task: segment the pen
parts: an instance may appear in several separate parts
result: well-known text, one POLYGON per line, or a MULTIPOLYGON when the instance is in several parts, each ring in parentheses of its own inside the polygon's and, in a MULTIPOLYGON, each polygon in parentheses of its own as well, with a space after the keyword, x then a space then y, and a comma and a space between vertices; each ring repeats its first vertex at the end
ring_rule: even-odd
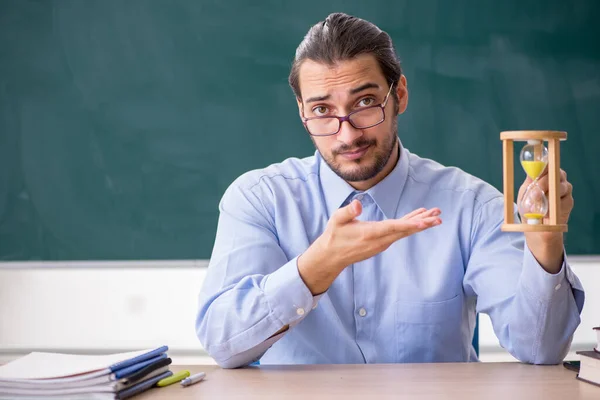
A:
POLYGON ((181 385, 185 387, 186 387, 201 381, 202 380, 203 380, 206 375, 204 372, 199 372, 201 373, 195 374, 181 381, 181 385))
POLYGON ((162 387, 170 385, 190 376, 190 372, 186 370, 182 370, 171 376, 167 378, 161 380, 157 382, 157 386, 162 387))

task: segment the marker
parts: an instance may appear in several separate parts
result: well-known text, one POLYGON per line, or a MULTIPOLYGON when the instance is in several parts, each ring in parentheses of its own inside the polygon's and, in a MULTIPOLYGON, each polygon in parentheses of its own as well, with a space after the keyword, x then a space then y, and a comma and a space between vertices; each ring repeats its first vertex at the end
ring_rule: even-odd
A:
POLYGON ((157 382, 157 386, 162 387, 167 386, 180 381, 190 376, 190 372, 187 370, 182 370, 171 376, 163 379, 157 382))
POLYGON ((203 371, 199 373, 191 376, 187 378, 182 380, 181 383, 182 386, 185 387, 192 385, 204 379, 206 375, 203 371))

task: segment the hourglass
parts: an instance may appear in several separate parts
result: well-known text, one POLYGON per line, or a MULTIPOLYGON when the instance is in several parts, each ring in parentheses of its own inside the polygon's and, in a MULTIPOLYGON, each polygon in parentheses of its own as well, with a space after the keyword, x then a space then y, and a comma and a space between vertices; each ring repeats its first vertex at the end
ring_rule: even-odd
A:
POLYGON ((548 211, 548 201, 543 191, 538 184, 538 179, 546 167, 548 162, 547 151, 543 141, 530 139, 520 152, 520 161, 521 165, 532 182, 528 185, 518 206, 518 211, 523 221, 528 224, 536 225, 541 224, 548 211))
POLYGON ((560 140, 566 140, 567 132, 553 131, 506 131, 501 133, 500 137, 503 142, 504 209, 504 223, 501 231, 518 231, 523 232, 540 231, 567 232, 567 224, 558 224, 558 213, 560 206, 559 184, 560 180, 560 140), (526 142, 521 150, 519 159, 521 166, 532 181, 527 188, 517 207, 522 223, 514 223, 514 141, 526 142), (541 189, 537 183, 545 168, 548 168, 548 197, 541 189), (548 141, 548 148, 543 144, 548 141))

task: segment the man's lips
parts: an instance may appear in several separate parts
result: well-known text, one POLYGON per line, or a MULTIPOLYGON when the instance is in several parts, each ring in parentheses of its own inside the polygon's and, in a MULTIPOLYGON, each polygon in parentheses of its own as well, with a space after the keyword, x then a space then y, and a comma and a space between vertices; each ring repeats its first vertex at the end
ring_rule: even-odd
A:
POLYGON ((339 155, 346 159, 350 160, 354 160, 359 158, 363 156, 367 152, 370 147, 370 145, 365 145, 365 146, 358 148, 354 150, 339 153, 339 155))

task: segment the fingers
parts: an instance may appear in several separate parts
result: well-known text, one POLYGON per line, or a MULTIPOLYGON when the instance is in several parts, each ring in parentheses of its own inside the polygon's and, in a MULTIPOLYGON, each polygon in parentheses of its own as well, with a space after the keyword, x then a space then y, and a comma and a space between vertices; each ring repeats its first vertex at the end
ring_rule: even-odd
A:
MULTIPOLYGON (((557 190, 558 188, 559 197, 563 197, 568 196, 571 192, 572 194, 572 185, 568 182, 561 182, 558 187, 557 190)), ((545 185, 540 185, 541 190, 547 195, 548 195, 549 191, 548 183, 547 181, 545 185)))
POLYGON ((565 171, 561 169, 560 170, 560 178, 561 176, 560 181, 562 182, 566 182, 567 180, 567 176, 566 171, 565 171))
POLYGON ((376 254, 387 249, 393 243, 401 239, 424 230, 438 225, 442 222, 438 215, 440 214, 440 209, 435 209, 427 210, 419 209, 408 214, 404 217, 400 219, 391 219, 380 221, 356 221, 352 224, 346 226, 354 228, 356 233, 351 236, 359 239, 360 247, 369 253, 376 254), (410 218, 405 217, 410 216, 410 218))
POLYGON ((349 222, 353 220, 362 213, 362 207, 361 203, 357 200, 353 200, 350 204, 335 211, 331 218, 335 223, 340 224, 344 224, 349 222))
MULTIPOLYGON (((561 169, 560 168, 559 173, 560 178, 559 181, 562 182, 566 182, 567 180, 567 175, 565 171, 561 169)), ((547 182, 549 178, 548 178, 547 174, 544 174, 544 178, 545 178, 547 182)))
POLYGON ((560 198, 563 198, 571 195, 572 193, 573 187, 571 183, 567 182, 561 182, 560 187, 559 194, 560 198))
POLYGON ((432 216, 430 217, 424 218, 416 223, 419 231, 427 229, 438 225, 442 223, 441 218, 440 218, 436 216, 432 216))
POLYGON ((436 225, 430 225, 437 222, 441 223, 441 219, 437 217, 441 214, 441 210, 438 208, 432 208, 428 210, 423 208, 420 208, 406 215, 398 220, 390 220, 390 225, 399 227, 398 228, 400 232, 404 229, 409 229, 413 226, 419 229, 423 229, 436 225), (411 222, 411 224, 398 224, 393 221, 411 222))
MULTIPOLYGON (((543 172, 539 175, 538 180, 539 183, 543 180, 547 181, 548 179, 548 168, 545 168, 543 172)), ((566 181, 567 181, 567 172, 562 169, 559 170, 560 180, 561 182, 566 181)), ((523 185, 527 185, 533 182, 533 181, 527 174, 523 185)))
MULTIPOLYGON (((546 166, 539 176, 538 178, 540 179, 547 176, 548 174, 548 165, 546 165, 546 166)), ((565 171, 562 169, 560 169, 560 180, 562 181, 566 181, 567 176, 565 171)), ((530 182, 532 181, 530 177, 528 175, 527 178, 530 182)))
POLYGON ((428 217, 418 221, 412 221, 408 224, 404 226, 396 226, 393 232, 384 238, 391 243, 390 244, 396 241, 439 225, 442 223, 441 219, 438 217, 428 217))
POLYGON ((393 236, 399 236, 393 240, 395 240, 438 225, 443 221, 438 217, 439 213, 439 209, 437 212, 430 210, 427 212, 423 212, 422 215, 431 212, 438 215, 429 215, 421 217, 414 216, 410 219, 393 219, 370 223, 368 236, 371 238, 381 238, 393 236))
POLYGON ((420 231, 436 226, 442 223, 442 219, 436 215, 430 217, 424 218, 421 220, 417 222, 417 226, 420 231))
POLYGON ((401 219, 409 219, 426 211, 428 210, 425 208, 420 208, 415 210, 403 216, 401 219))
POLYGON ((438 208, 432 208, 427 212, 422 215, 423 217, 430 216, 438 216, 441 214, 441 210, 438 208))
POLYGON ((438 208, 433 208, 428 210, 425 208, 419 208, 405 215, 401 218, 399 219, 404 220, 406 220, 411 219, 417 217, 422 218, 430 216, 439 215, 442 211, 438 208))
MULTIPOLYGON (((572 184, 566 180, 566 173, 561 173, 561 179, 558 187, 559 197, 563 197, 571 193, 572 193, 572 184)), ((549 191, 549 183, 548 176, 544 176, 538 180, 536 184, 546 195, 549 191)))

